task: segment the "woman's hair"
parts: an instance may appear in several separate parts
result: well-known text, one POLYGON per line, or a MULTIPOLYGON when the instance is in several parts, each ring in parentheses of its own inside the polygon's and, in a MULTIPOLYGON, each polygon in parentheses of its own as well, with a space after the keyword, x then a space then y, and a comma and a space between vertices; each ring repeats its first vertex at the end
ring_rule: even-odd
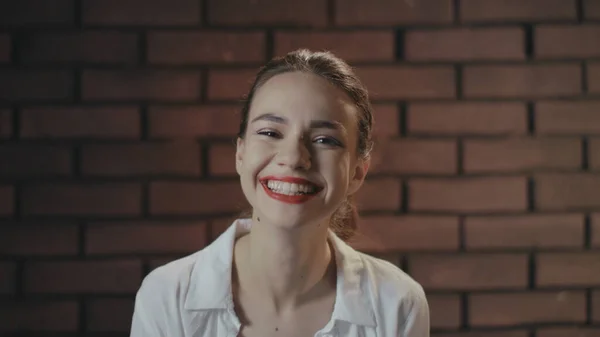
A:
MULTIPOLYGON (((358 131, 357 156, 362 159, 367 159, 373 146, 372 135, 372 126, 373 122, 372 109, 369 99, 367 90, 347 63, 329 52, 313 52, 305 49, 301 49, 289 53, 282 57, 273 58, 258 72, 244 103, 241 113, 241 120, 238 137, 244 138, 247 127, 250 108, 256 91, 270 79, 275 76, 283 73, 300 71, 313 74, 324 78, 347 94, 357 108, 357 121, 358 131)), ((332 215, 330 226, 337 236, 346 241, 352 237, 357 229, 358 212, 351 194, 332 215)))

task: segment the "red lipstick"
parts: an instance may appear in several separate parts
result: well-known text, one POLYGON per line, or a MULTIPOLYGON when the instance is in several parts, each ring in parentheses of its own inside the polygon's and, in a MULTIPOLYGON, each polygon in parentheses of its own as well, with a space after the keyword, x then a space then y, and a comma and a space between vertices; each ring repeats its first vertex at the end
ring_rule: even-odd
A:
POLYGON ((267 195, 276 200, 292 204, 300 204, 305 202, 309 200, 318 194, 322 189, 322 187, 318 186, 310 181, 302 178, 294 177, 281 177, 267 176, 269 177, 264 177, 259 180, 265 191, 267 195), (269 180, 280 181, 284 182, 315 186, 315 192, 310 194, 287 195, 278 193, 269 189, 267 185, 269 180))

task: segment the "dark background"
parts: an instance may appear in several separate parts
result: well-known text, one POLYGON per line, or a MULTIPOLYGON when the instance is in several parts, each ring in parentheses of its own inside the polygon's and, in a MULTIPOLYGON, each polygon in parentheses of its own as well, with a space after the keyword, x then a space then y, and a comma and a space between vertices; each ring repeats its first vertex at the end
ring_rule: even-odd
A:
POLYGON ((240 102, 257 68, 271 57, 301 47, 332 50, 352 64, 370 89, 376 109, 377 139, 373 169, 358 198, 363 217, 354 247, 392 261, 416 278, 427 290, 435 337, 600 337, 600 0, 316 0, 294 1, 260 0, 1 0, 0 5, 0 335, 34 334, 41 336, 128 336, 135 293, 144 275, 158 265, 200 249, 213 240, 245 206, 234 170, 233 136, 237 132, 240 102))

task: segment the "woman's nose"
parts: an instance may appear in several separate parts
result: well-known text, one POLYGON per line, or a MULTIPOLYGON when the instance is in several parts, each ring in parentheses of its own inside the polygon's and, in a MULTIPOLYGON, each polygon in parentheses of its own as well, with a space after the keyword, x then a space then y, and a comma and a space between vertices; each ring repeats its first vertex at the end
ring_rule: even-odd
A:
POLYGON ((279 165, 283 166, 287 166, 293 169, 301 169, 306 170, 310 169, 311 165, 311 157, 310 152, 305 143, 303 138, 292 140, 285 142, 278 153, 277 160, 279 165))

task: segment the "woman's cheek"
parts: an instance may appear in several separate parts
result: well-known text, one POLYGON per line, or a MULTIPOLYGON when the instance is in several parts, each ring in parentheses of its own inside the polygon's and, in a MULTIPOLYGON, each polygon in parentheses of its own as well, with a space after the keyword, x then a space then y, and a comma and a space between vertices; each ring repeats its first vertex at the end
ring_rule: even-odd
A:
POLYGON ((348 175, 349 165, 349 156, 343 153, 338 153, 334 155, 329 154, 320 156, 318 160, 319 160, 319 166, 321 170, 325 169, 325 170, 333 173, 339 180, 344 181, 348 175))
POLYGON ((269 164, 269 162, 273 157, 274 149, 273 145, 267 142, 259 141, 252 141, 247 148, 247 158, 249 166, 255 171, 257 171, 253 173, 256 173, 269 164))

